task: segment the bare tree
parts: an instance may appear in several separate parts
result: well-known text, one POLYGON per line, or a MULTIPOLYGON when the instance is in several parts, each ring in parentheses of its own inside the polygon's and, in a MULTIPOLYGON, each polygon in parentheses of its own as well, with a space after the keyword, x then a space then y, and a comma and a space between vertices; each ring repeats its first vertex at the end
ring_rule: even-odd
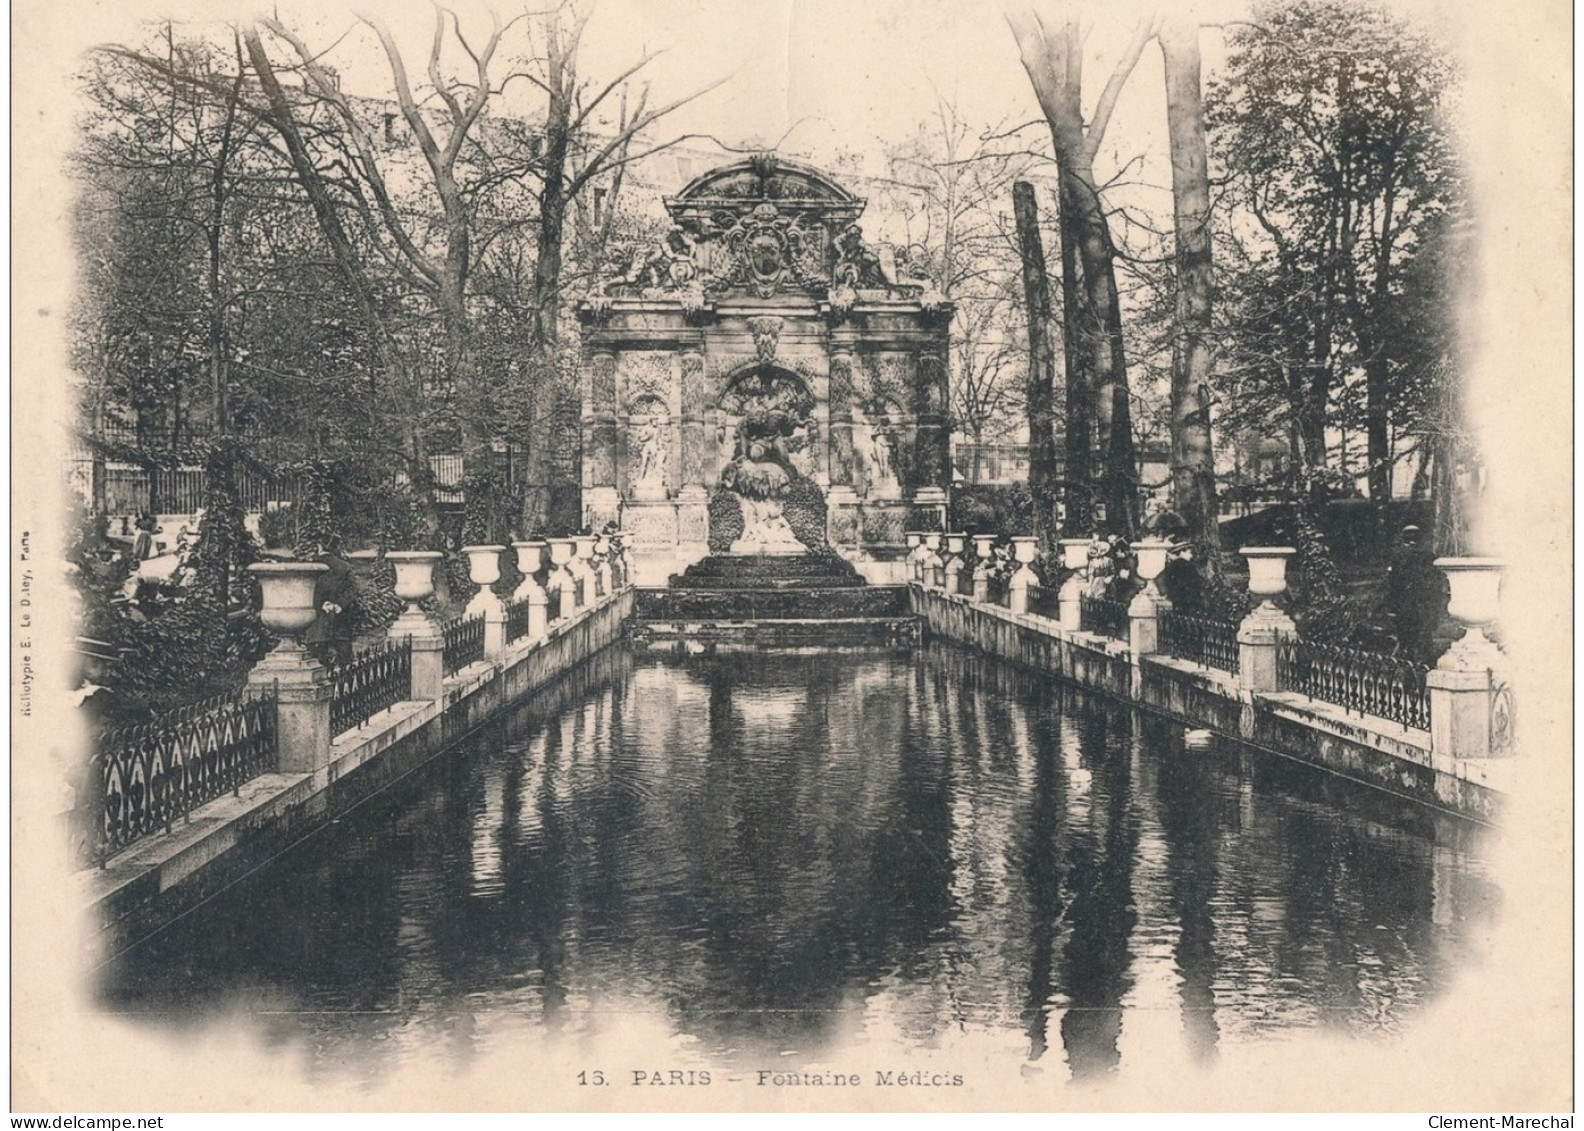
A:
MULTIPOLYGON (((1007 16, 1025 67, 1050 130, 1060 178, 1065 337, 1068 355, 1068 439, 1069 482, 1084 483, 1084 457, 1073 458, 1091 443, 1086 431, 1076 434, 1075 406, 1093 393, 1098 424, 1104 435, 1103 492, 1109 528, 1130 535, 1135 526, 1137 468, 1131 427, 1120 302, 1115 270, 1116 251, 1094 171, 1094 161, 1122 88, 1154 31, 1149 22, 1141 20, 1108 79, 1087 125, 1082 110, 1083 37, 1075 4, 1062 5, 1060 22, 1052 29, 1030 11, 1007 16)), ((1068 522, 1075 524, 1089 517, 1081 486, 1068 503, 1068 522)))

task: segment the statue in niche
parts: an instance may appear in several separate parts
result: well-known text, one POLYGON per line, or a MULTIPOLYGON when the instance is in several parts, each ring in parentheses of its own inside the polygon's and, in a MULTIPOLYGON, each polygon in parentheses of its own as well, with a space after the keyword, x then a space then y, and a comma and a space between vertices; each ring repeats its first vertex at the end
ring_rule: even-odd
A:
POLYGON ((669 444, 669 415, 656 408, 645 407, 631 417, 629 435, 633 461, 631 478, 633 498, 637 500, 661 500, 667 497, 666 478, 669 444))
POLYGON ((728 548, 732 554, 803 554, 807 549, 789 523, 782 507, 802 477, 793 465, 789 453, 798 443, 798 433, 806 428, 814 400, 796 380, 762 369, 739 381, 728 395, 731 407, 740 410, 739 441, 734 457, 721 474, 721 487, 737 497, 743 520, 742 534, 728 548))
POLYGON ((900 497, 900 485, 895 468, 895 439, 889 417, 883 405, 873 406, 873 421, 862 405, 853 405, 853 428, 856 450, 862 469, 867 496, 885 498, 900 497))

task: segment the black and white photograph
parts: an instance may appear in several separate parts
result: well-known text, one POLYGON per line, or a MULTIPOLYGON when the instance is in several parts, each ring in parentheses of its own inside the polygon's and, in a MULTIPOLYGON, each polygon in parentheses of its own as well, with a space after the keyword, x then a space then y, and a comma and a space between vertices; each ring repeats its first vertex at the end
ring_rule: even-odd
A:
POLYGON ((1482 9, 1394 0, 1008 0, 371 0, 370 4, 26 1, 12 8, 11 748, 11 1111, 22 1113, 809 1111, 1572 1113, 1572 8, 1553 0, 1482 9))

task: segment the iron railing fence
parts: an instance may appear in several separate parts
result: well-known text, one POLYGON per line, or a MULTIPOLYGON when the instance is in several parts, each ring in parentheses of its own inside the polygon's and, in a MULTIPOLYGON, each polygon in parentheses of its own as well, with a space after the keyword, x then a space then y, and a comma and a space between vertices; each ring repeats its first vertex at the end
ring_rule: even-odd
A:
POLYGON ((412 647, 410 636, 371 649, 359 655, 348 664, 332 669, 331 734, 336 735, 360 727, 376 714, 411 697, 412 647))
POLYGON ((1031 588, 1029 592, 1028 609, 1029 613, 1053 620, 1060 620, 1059 588, 1044 585, 1031 588))
POLYGON ((484 619, 482 614, 458 618, 448 622, 444 625, 443 672, 448 675, 484 658, 484 619))
POLYGON ((513 643, 527 635, 529 626, 529 600, 525 598, 507 603, 505 614, 504 636, 507 643, 513 643))
POLYGON ((1235 674, 1239 672, 1239 646, 1237 640, 1237 624, 1170 611, 1160 615, 1157 622, 1159 650, 1163 653, 1235 674))
POLYGON ((221 696, 195 703, 147 723, 105 732, 92 759, 90 779, 97 792, 89 797, 88 852, 99 863, 147 834, 170 828, 194 809, 275 768, 277 753, 276 695, 267 693, 238 698, 221 696))
POLYGON ((1429 702, 1427 686, 1428 665, 1379 653, 1288 638, 1277 643, 1277 689, 1296 692, 1364 714, 1380 717, 1417 729, 1429 729, 1429 702))
POLYGON ((1080 627, 1084 631, 1123 640, 1129 637, 1129 621, 1126 603, 1103 598, 1085 595, 1080 598, 1080 627))

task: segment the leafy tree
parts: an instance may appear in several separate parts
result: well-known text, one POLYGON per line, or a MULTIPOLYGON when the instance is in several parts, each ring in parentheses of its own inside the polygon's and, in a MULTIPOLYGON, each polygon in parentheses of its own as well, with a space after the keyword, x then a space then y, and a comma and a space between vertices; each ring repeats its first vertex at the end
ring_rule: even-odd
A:
POLYGON ((1206 98, 1212 149, 1226 182, 1226 229, 1239 246, 1232 252, 1239 365, 1285 400, 1304 491, 1320 492, 1327 484, 1327 424, 1337 396, 1358 372, 1364 385, 1362 423, 1366 433, 1371 496, 1388 498, 1393 457, 1391 430, 1396 387, 1435 378, 1436 366, 1426 366, 1422 350, 1409 350, 1399 330, 1411 298, 1404 289, 1416 259, 1432 255, 1462 192, 1443 109, 1455 75, 1444 53, 1427 34, 1375 7, 1329 0, 1282 0, 1257 7, 1253 22, 1230 31, 1228 63, 1206 98))

